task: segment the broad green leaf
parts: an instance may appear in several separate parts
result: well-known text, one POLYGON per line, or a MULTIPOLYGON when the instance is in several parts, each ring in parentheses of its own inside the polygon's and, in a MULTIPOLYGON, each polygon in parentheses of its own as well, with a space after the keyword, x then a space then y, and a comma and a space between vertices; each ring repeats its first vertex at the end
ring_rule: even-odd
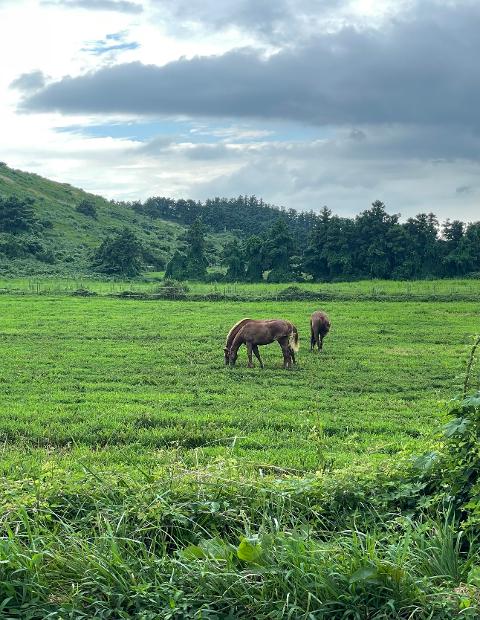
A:
POLYGON ((468 427, 471 423, 469 419, 463 418, 456 418, 444 426, 444 433, 447 438, 451 437, 454 435, 462 435, 466 432, 468 427))
POLYGON ((227 560, 230 556, 232 552, 232 547, 226 542, 219 538, 214 538, 210 539, 206 539, 202 540, 199 544, 200 548, 203 550, 207 557, 217 560, 227 560))
POLYGON ((474 565, 471 569, 468 574, 467 581, 468 584, 473 585, 477 587, 480 587, 480 566, 478 565, 474 565))
POLYGON ((349 579, 349 583, 354 583, 362 581, 374 581, 378 576, 378 570, 374 567, 369 566, 365 566, 360 568, 351 575, 349 579))
POLYGON ((244 561, 254 563, 258 561, 262 554, 262 548, 260 543, 256 541, 250 541, 249 539, 243 538, 240 544, 237 549, 237 554, 238 558, 244 561))
POLYGON ((203 549, 196 545, 190 545, 182 550, 181 554, 184 558, 193 560, 194 559, 205 559, 207 556, 203 549))

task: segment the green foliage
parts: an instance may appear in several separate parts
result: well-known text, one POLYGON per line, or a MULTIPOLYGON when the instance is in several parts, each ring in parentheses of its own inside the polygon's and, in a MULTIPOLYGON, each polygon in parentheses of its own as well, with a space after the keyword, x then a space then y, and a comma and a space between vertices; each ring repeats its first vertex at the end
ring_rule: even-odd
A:
MULTIPOLYGON (((50 181, 37 175, 14 170, 5 166, 0 168, 0 202, 8 200, 13 193, 21 203, 35 199, 31 205, 34 221, 29 229, 13 233, 19 238, 25 235, 35 236, 44 249, 45 253, 7 257, 0 253, 0 273, 7 275, 61 274, 75 277, 92 273, 91 255, 105 237, 118 233, 126 226, 132 230, 145 248, 145 263, 156 268, 163 268, 167 257, 172 254, 178 245, 177 236, 184 230, 178 225, 151 219, 135 212, 130 204, 108 201, 68 185, 50 181), (95 205, 97 217, 88 217, 75 208, 84 201, 95 205)), ((214 241, 217 248, 223 242, 223 238, 214 241)))
POLYGON ((144 264, 150 269, 162 270, 170 258, 175 257, 170 276, 179 279, 205 280, 207 265, 227 264, 227 281, 242 281, 244 271, 247 282, 261 282, 265 270, 271 282, 288 282, 312 278, 317 281, 331 281, 373 278, 409 280, 419 278, 467 277, 480 271, 480 222, 466 224, 457 220, 445 222, 441 231, 436 215, 422 213, 401 223, 397 214, 388 214, 385 204, 378 200, 354 219, 337 217, 326 207, 318 214, 278 209, 253 196, 241 196, 235 199, 215 198, 201 203, 190 200, 175 200, 167 198, 151 198, 144 203, 107 201, 65 184, 54 183, 38 176, 10 169, 5 165, 0 168, 0 231, 17 235, 26 232, 33 232, 48 250, 42 257, 32 254, 26 262, 20 257, 4 256, 0 269, 4 273, 24 274, 45 273, 91 274, 90 252, 105 238, 128 226, 143 245, 144 264), (234 248, 227 249, 227 255, 221 256, 221 247, 234 236, 243 247, 240 252, 234 248), (179 258, 187 238, 186 264, 178 266, 179 258), (192 227, 186 236, 179 224, 192 227), (254 230, 257 236, 245 239, 254 230))
POLYGON ((187 258, 185 254, 177 250, 170 260, 166 266, 165 276, 170 279, 181 280, 185 279, 187 274, 187 258))
POLYGON ((94 255, 94 265, 97 270, 108 274, 126 277, 132 277, 136 276, 141 272, 143 265, 142 261, 143 255, 143 250, 141 245, 134 232, 125 227, 121 232, 111 237, 106 237, 94 255))
POLYGON ((163 298, 168 299, 182 299, 186 298, 189 288, 186 284, 173 279, 166 276, 164 280, 161 284, 157 289, 157 294, 160 294, 163 298))
POLYGON ((205 279, 207 271, 208 262, 205 256, 205 228, 201 220, 197 219, 190 227, 185 234, 185 239, 187 244, 186 257, 186 273, 184 279, 201 280, 205 279))
POLYGON ((434 507, 447 505, 452 507, 461 527, 478 538, 480 534, 480 391, 469 392, 470 383, 476 362, 476 353, 480 343, 480 338, 477 338, 469 357, 464 384, 463 394, 451 400, 450 415, 452 419, 443 428, 443 444, 438 452, 424 456, 418 463, 428 495, 422 503, 427 506, 434 507))
POLYGON ((224 246, 222 255, 223 263, 227 268, 227 271, 224 278, 227 281, 235 282, 236 281, 244 281, 246 276, 244 254, 239 241, 235 238, 224 246))
POLYGON ((34 212, 32 206, 34 202, 33 198, 29 197, 20 198, 17 196, 11 195, 5 198, 0 195, 0 232, 14 234, 30 230, 33 226, 35 222, 34 212))
POLYGON ((299 494, 292 480, 288 491, 276 492, 274 478, 258 481, 229 477, 229 463, 219 462, 216 468, 189 473, 170 466, 167 478, 164 473, 144 472, 144 477, 106 474, 92 468, 66 471, 50 466, 32 470, 21 469, 8 480, 3 479, 0 509, 5 536, 0 546, 0 589, 3 614, 9 618, 124 618, 128 619, 185 618, 256 618, 263 620, 284 616, 322 618, 409 618, 413 609, 418 618, 450 619, 462 612, 461 617, 474 618, 480 611, 476 568, 472 557, 462 552, 449 517, 415 523, 403 516, 390 522, 381 519, 367 530, 352 523, 342 531, 328 531, 306 494, 299 494))
POLYGON ((249 282, 258 282, 263 280, 264 263, 263 252, 263 244, 261 238, 255 235, 253 235, 247 239, 244 248, 244 252, 246 263, 246 272, 245 279, 249 282))
POLYGON ((92 199, 85 198, 80 201, 76 208, 76 211, 88 217, 92 218, 97 219, 97 211, 95 203, 92 199))
POLYGON ((205 280, 207 275, 207 266, 208 262, 206 256, 205 228, 200 220, 196 220, 185 233, 184 238, 186 245, 186 249, 184 253, 177 250, 166 266, 166 277, 181 280, 189 279, 194 280, 205 280))

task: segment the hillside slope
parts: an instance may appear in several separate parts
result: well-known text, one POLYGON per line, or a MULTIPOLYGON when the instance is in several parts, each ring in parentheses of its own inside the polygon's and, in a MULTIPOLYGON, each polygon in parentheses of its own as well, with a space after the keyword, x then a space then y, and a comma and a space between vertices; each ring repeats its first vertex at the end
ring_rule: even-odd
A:
MULTIPOLYGON (((13 169, 2 163, 0 167, 0 197, 6 198, 13 195, 22 198, 30 197, 34 199, 33 209, 39 224, 33 234, 42 244, 45 251, 36 255, 14 256, 1 248, 9 244, 0 232, 0 272, 5 275, 60 274, 90 273, 91 269, 91 255, 105 237, 127 226, 132 229, 152 257, 152 261, 158 270, 168 260, 180 243, 179 238, 185 230, 184 226, 138 213, 125 204, 107 200, 74 187, 67 183, 58 183, 34 174, 13 169), (97 214, 96 218, 78 212, 76 208, 83 199, 94 203, 97 214)), ((218 250, 226 236, 216 235, 210 238, 211 247, 218 250)))

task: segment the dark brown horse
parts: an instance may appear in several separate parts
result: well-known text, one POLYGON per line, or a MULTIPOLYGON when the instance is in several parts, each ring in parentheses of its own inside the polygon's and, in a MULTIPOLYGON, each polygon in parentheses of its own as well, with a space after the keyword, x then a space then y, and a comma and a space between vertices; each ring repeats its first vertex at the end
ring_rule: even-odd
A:
POLYGON ((323 349, 323 339, 328 333, 330 329, 331 325, 330 321, 325 313, 321 311, 317 311, 312 314, 310 319, 311 337, 311 345, 310 350, 313 351, 316 343, 319 351, 323 349))
POLYGON ((263 363, 260 357, 258 346, 269 344, 277 340, 282 349, 284 360, 284 368, 290 368, 295 361, 295 352, 299 350, 298 336, 298 332, 295 326, 288 321, 279 319, 261 320, 243 319, 232 328, 227 337, 227 341, 225 349, 225 358, 227 361, 227 354, 229 365, 234 366, 238 356, 238 350, 242 344, 246 344, 248 357, 248 367, 253 367, 252 357, 252 353, 256 356, 263 369, 263 363))

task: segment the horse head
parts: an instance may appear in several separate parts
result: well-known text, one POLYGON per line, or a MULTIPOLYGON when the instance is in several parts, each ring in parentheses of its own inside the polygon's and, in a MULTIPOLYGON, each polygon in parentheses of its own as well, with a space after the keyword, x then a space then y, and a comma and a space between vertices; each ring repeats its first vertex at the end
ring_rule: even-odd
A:
MULTIPOLYGON (((238 356, 238 352, 237 351, 233 352, 228 351, 228 362, 232 367, 235 366, 236 361, 238 356)), ((226 355, 227 358, 227 352, 225 355, 226 355)))

